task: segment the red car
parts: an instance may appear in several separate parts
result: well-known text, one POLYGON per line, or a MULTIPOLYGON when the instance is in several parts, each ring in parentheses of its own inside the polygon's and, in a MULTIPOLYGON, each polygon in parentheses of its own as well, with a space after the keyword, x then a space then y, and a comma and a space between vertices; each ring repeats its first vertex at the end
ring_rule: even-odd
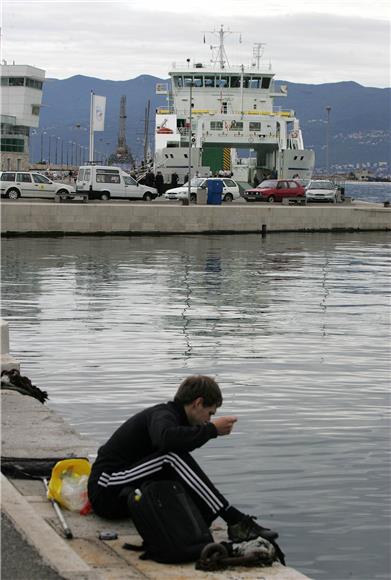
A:
POLYGON ((244 199, 248 202, 265 201, 272 203, 276 201, 281 202, 285 198, 301 197, 305 199, 305 189, 297 180, 287 180, 274 179, 262 181, 256 188, 247 190, 243 194, 244 199))

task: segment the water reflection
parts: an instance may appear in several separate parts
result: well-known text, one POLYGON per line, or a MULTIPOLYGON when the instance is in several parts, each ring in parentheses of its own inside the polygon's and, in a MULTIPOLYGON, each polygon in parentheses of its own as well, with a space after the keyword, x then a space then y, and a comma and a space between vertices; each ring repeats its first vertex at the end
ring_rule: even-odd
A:
POLYGON ((192 236, 117 238, 3 239, 3 315, 10 321, 12 354, 22 361, 22 369, 52 396, 50 404, 97 441, 103 441, 128 415, 145 406, 169 398, 182 378, 193 371, 212 374, 222 384, 225 396, 224 410, 240 416, 234 435, 212 442, 197 454, 206 469, 235 503, 279 529, 290 563, 315 578, 369 580, 389 577, 388 543, 389 537, 389 446, 389 235, 381 233, 355 234, 315 234, 219 236, 192 236), (368 548, 368 536, 377 538, 368 548))

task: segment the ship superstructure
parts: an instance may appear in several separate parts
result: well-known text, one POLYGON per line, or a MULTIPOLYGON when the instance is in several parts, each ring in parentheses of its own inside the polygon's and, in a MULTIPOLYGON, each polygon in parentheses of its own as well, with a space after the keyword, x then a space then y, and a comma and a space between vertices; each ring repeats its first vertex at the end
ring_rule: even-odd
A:
POLYGON ((271 66, 264 66, 262 59, 262 44, 256 44, 251 65, 230 66, 226 56, 223 37, 227 34, 222 25, 218 32, 219 40, 217 56, 213 63, 191 62, 189 58, 184 64, 174 64, 170 72, 171 86, 167 93, 167 107, 157 108, 155 134, 155 169, 162 172, 166 182, 170 182, 170 176, 175 170, 182 181, 189 173, 203 175, 214 174, 220 170, 230 170, 239 181, 250 182, 256 173, 258 178, 269 177, 273 174, 281 178, 310 178, 314 167, 314 151, 305 149, 299 122, 293 110, 285 110, 274 105, 274 99, 287 97, 287 88, 283 85, 276 92, 271 66), (249 152, 242 157, 238 157, 238 149, 249 152))

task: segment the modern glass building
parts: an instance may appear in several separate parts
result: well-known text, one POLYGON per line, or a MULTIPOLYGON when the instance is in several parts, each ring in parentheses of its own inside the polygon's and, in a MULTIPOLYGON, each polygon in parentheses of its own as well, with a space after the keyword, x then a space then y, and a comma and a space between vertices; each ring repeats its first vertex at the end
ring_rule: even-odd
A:
POLYGON ((0 146, 2 170, 28 170, 30 165, 29 158, 29 143, 30 129, 39 127, 39 117, 42 98, 42 93, 45 76, 45 71, 28 65, 9 65, 4 61, 0 68, 1 76, 1 137, 0 146))

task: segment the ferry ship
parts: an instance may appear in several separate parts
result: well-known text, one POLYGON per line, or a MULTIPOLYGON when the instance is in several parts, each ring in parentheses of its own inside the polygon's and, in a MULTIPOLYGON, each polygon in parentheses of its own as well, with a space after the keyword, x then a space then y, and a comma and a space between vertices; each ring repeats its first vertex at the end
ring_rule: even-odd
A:
POLYGON ((219 36, 219 44, 214 49, 214 58, 207 64, 188 60, 181 64, 174 63, 169 73, 170 85, 158 85, 155 92, 167 95, 167 106, 158 108, 156 112, 154 170, 162 172, 165 183, 170 183, 172 172, 178 173, 180 183, 195 175, 202 176, 229 173, 244 186, 253 182, 256 175, 259 181, 267 177, 311 179, 315 161, 314 151, 305 149, 300 124, 293 110, 286 110, 274 105, 274 99, 287 97, 287 86, 282 86, 276 91, 271 65, 265 66, 262 59, 263 44, 255 44, 250 65, 230 66, 223 43, 228 32, 222 25, 219 30, 213 32, 219 36))

